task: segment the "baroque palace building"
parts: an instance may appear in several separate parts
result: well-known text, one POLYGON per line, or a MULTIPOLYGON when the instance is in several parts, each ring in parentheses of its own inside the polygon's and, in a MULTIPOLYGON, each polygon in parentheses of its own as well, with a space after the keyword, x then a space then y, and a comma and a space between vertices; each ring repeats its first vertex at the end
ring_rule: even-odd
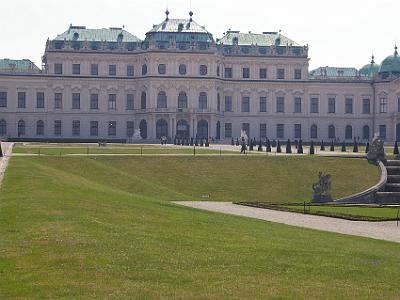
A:
POLYGON ((0 60, 0 139, 37 141, 99 141, 131 142, 138 128, 143 139, 154 141, 162 136, 186 138, 192 137, 211 138, 227 142, 240 136, 242 128, 251 137, 255 138, 351 141, 355 138, 360 141, 367 141, 376 133, 390 142, 400 138, 400 58, 396 50, 379 65, 373 61, 360 69, 324 67, 309 71, 308 46, 302 46, 278 32, 246 33, 228 30, 221 39, 214 39, 212 34, 193 20, 191 11, 189 19, 170 19, 168 10, 165 20, 151 29, 143 41, 122 28, 94 29, 71 25, 66 32, 47 42, 41 70, 29 60, 0 60))

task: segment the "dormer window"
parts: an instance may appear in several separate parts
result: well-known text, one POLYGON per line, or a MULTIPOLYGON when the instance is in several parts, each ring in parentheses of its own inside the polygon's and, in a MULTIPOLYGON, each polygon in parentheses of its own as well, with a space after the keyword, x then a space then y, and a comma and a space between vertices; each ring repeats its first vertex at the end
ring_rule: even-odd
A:
POLYGON ((182 23, 179 23, 178 26, 178 32, 181 32, 183 30, 184 26, 182 23))
POLYGON ((234 37, 232 40, 232 44, 235 46, 238 45, 238 37, 234 37))
POLYGON ((123 41, 123 35, 124 34, 120 33, 117 38, 117 42, 120 43, 123 41))
POLYGON ((76 31, 73 35, 73 40, 76 41, 79 39, 79 35, 76 31))

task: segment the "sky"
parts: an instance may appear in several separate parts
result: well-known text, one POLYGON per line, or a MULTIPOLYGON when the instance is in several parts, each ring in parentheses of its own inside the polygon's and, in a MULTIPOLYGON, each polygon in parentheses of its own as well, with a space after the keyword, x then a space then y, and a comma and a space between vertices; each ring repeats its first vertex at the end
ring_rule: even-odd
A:
POLYGON ((193 19, 213 34, 215 39, 221 37, 228 29, 259 33, 266 31, 279 31, 301 45, 309 44, 310 71, 320 66, 353 67, 359 68, 370 62, 372 52, 375 56, 375 60, 378 64, 387 56, 393 54, 396 41, 400 45, 400 23, 398 15, 400 8, 400 0, 272 0, 229 0, 108 0, 1 0, 0 34, 1 32, 0 58, 21 59, 25 58, 30 59, 40 66, 47 38, 51 39, 67 30, 70 24, 96 28, 120 27, 124 25, 126 30, 142 39, 154 24, 159 24, 164 20, 166 7, 170 12, 170 18, 188 18, 190 9, 194 14, 193 19))

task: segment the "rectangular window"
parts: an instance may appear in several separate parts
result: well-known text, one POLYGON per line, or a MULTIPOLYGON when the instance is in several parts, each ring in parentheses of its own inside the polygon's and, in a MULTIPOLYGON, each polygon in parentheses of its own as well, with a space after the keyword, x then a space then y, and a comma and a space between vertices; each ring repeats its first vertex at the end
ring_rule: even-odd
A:
POLYGON ((302 132, 301 131, 301 124, 295 124, 294 127, 294 138, 297 139, 301 139, 302 132))
POLYGON ((200 65, 199 69, 199 73, 202 77, 203 76, 207 75, 208 69, 207 71, 207 66, 205 65, 200 65))
POLYGON ((224 71, 224 77, 227 78, 232 78, 232 68, 225 68, 224 71))
POLYGON ((134 95, 132 94, 127 94, 126 103, 126 110, 134 110, 134 95))
POLYGON ((386 125, 379 125, 379 136, 384 139, 386 139, 386 125))
POLYGON ((80 134, 80 121, 78 120, 73 120, 72 123, 72 135, 75 136, 79 136, 80 134))
POLYGON ((332 98, 328 98, 328 113, 335 113, 335 98, 331 97, 332 98))
POLYGON ((80 109, 80 93, 73 93, 72 96, 72 109, 80 109))
POLYGON ((260 124, 260 138, 266 138, 267 136, 267 125, 265 124, 260 124))
POLYGON ((116 136, 116 121, 109 121, 108 126, 108 135, 111 136, 116 136))
POLYGON ((94 110, 98 109, 98 96, 100 95, 96 94, 91 94, 90 97, 90 109, 94 109, 94 110))
POLYGON ((260 112, 267 112, 267 98, 265 97, 260 97, 260 112))
POLYGON ((277 71, 277 79, 285 79, 285 70, 282 68, 278 68, 277 71))
POLYGON ((259 73, 260 80, 261 79, 266 79, 267 77, 267 69, 265 68, 260 68, 259 73))
POLYGON ((231 138, 232 136, 232 123, 225 123, 225 138, 231 138))
POLYGON ((116 74, 116 65, 109 65, 109 75, 111 76, 115 76, 116 74))
POLYGON ((130 77, 134 77, 134 66, 132 65, 128 65, 127 68, 127 76, 130 77))
POLYGON ((284 107, 284 97, 280 97, 282 96, 276 98, 276 112, 279 113, 284 113, 285 108, 284 107))
POLYGON ((300 69, 295 69, 294 72, 294 79, 299 80, 303 79, 302 78, 302 70, 300 69))
POLYGON ((54 74, 63 74, 63 65, 60 63, 55 63, 54 66, 54 74))
POLYGON ((80 64, 73 64, 72 67, 72 74, 75 75, 79 75, 80 73, 80 64))
POLYGON ((37 108, 44 108, 44 104, 45 100, 44 92, 37 92, 36 96, 37 100, 36 98, 37 106, 37 108))
POLYGON ((234 111, 232 109, 232 97, 230 96, 225 96, 225 110, 226 112, 230 112, 234 111))
POLYGON ((90 136, 98 136, 98 121, 90 121, 90 136))
POLYGON ((302 101, 301 97, 295 97, 294 100, 294 113, 301 113, 302 111, 302 101))
POLYGON ((61 93, 55 93, 54 96, 54 108, 57 109, 62 109, 62 102, 63 94, 61 93))
POLYGON ((363 99, 363 114, 370 114, 370 99, 366 98, 367 99, 363 99))
POLYGON ((250 124, 248 123, 242 123, 242 130, 246 133, 249 138, 250 138, 250 124))
POLYGON ((132 137, 134 133, 134 122, 132 121, 127 121, 127 125, 126 129, 127 129, 126 133, 128 137, 132 137))
POLYGON ((387 98, 380 98, 380 113, 387 113, 387 98))
POLYGON ((4 107, 3 108, 7 107, 7 92, 0 92, 0 107, 4 107))
POLYGON ((348 114, 352 114, 353 112, 353 98, 345 98, 345 113, 348 114))
POLYGON ((250 112, 250 97, 246 96, 242 97, 242 112, 250 112))
POLYGON ((109 94, 108 109, 111 110, 116 110, 116 94, 109 94))
POLYGON ((250 68, 243 68, 242 71, 242 77, 245 78, 250 78, 250 68))
POLYGON ((277 128, 276 137, 279 138, 284 138, 284 124, 277 124, 277 128))
POLYGON ((319 111, 319 99, 317 98, 311 98, 310 101, 310 113, 318 113, 319 111))
POLYGON ((91 64, 91 75, 93 76, 97 76, 98 74, 98 64, 91 64))
POLYGON ((55 120, 54 123, 54 135, 61 135, 62 133, 62 125, 61 120, 55 120))
POLYGON ((18 92, 18 96, 17 94, 18 100, 18 108, 26 108, 26 92, 18 92))

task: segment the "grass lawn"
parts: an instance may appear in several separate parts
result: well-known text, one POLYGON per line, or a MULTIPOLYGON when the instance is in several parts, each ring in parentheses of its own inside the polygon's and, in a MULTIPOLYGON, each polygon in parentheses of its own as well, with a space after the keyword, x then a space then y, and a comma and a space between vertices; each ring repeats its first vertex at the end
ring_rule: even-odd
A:
POLYGON ((378 179, 377 170, 363 160, 320 158, 210 157, 131 157, 122 159, 107 157, 12 157, 0 192, 0 299, 56 299, 123 298, 146 299, 399 299, 398 281, 400 277, 400 244, 298 228, 234 216, 201 211, 171 204, 168 200, 197 199, 199 195, 211 189, 219 200, 251 198, 282 195, 282 200, 293 199, 293 192, 303 198, 309 195, 310 184, 321 167, 335 173, 333 182, 350 191, 349 182, 359 187, 373 183, 378 179), (287 191, 274 192, 278 179, 287 178, 289 184, 306 184, 305 190, 286 187, 287 191), (294 172, 289 172, 289 164, 294 167, 294 172), (352 180, 357 175, 364 180, 352 180))
MULTIPOLYGON (((89 145, 85 146, 79 145, 66 146, 58 145, 47 146, 42 144, 43 145, 16 145, 13 149, 13 153, 26 154, 36 154, 56 156, 74 154, 134 154, 138 155, 143 154, 186 154, 190 155, 194 154, 193 147, 188 146, 183 148, 177 148, 157 146, 134 146, 130 145, 125 146, 117 145, 112 145, 104 147, 99 147, 96 145, 89 145)), ((203 147, 196 147, 195 152, 196 155, 207 154, 240 154, 237 152, 215 150, 203 147)))

